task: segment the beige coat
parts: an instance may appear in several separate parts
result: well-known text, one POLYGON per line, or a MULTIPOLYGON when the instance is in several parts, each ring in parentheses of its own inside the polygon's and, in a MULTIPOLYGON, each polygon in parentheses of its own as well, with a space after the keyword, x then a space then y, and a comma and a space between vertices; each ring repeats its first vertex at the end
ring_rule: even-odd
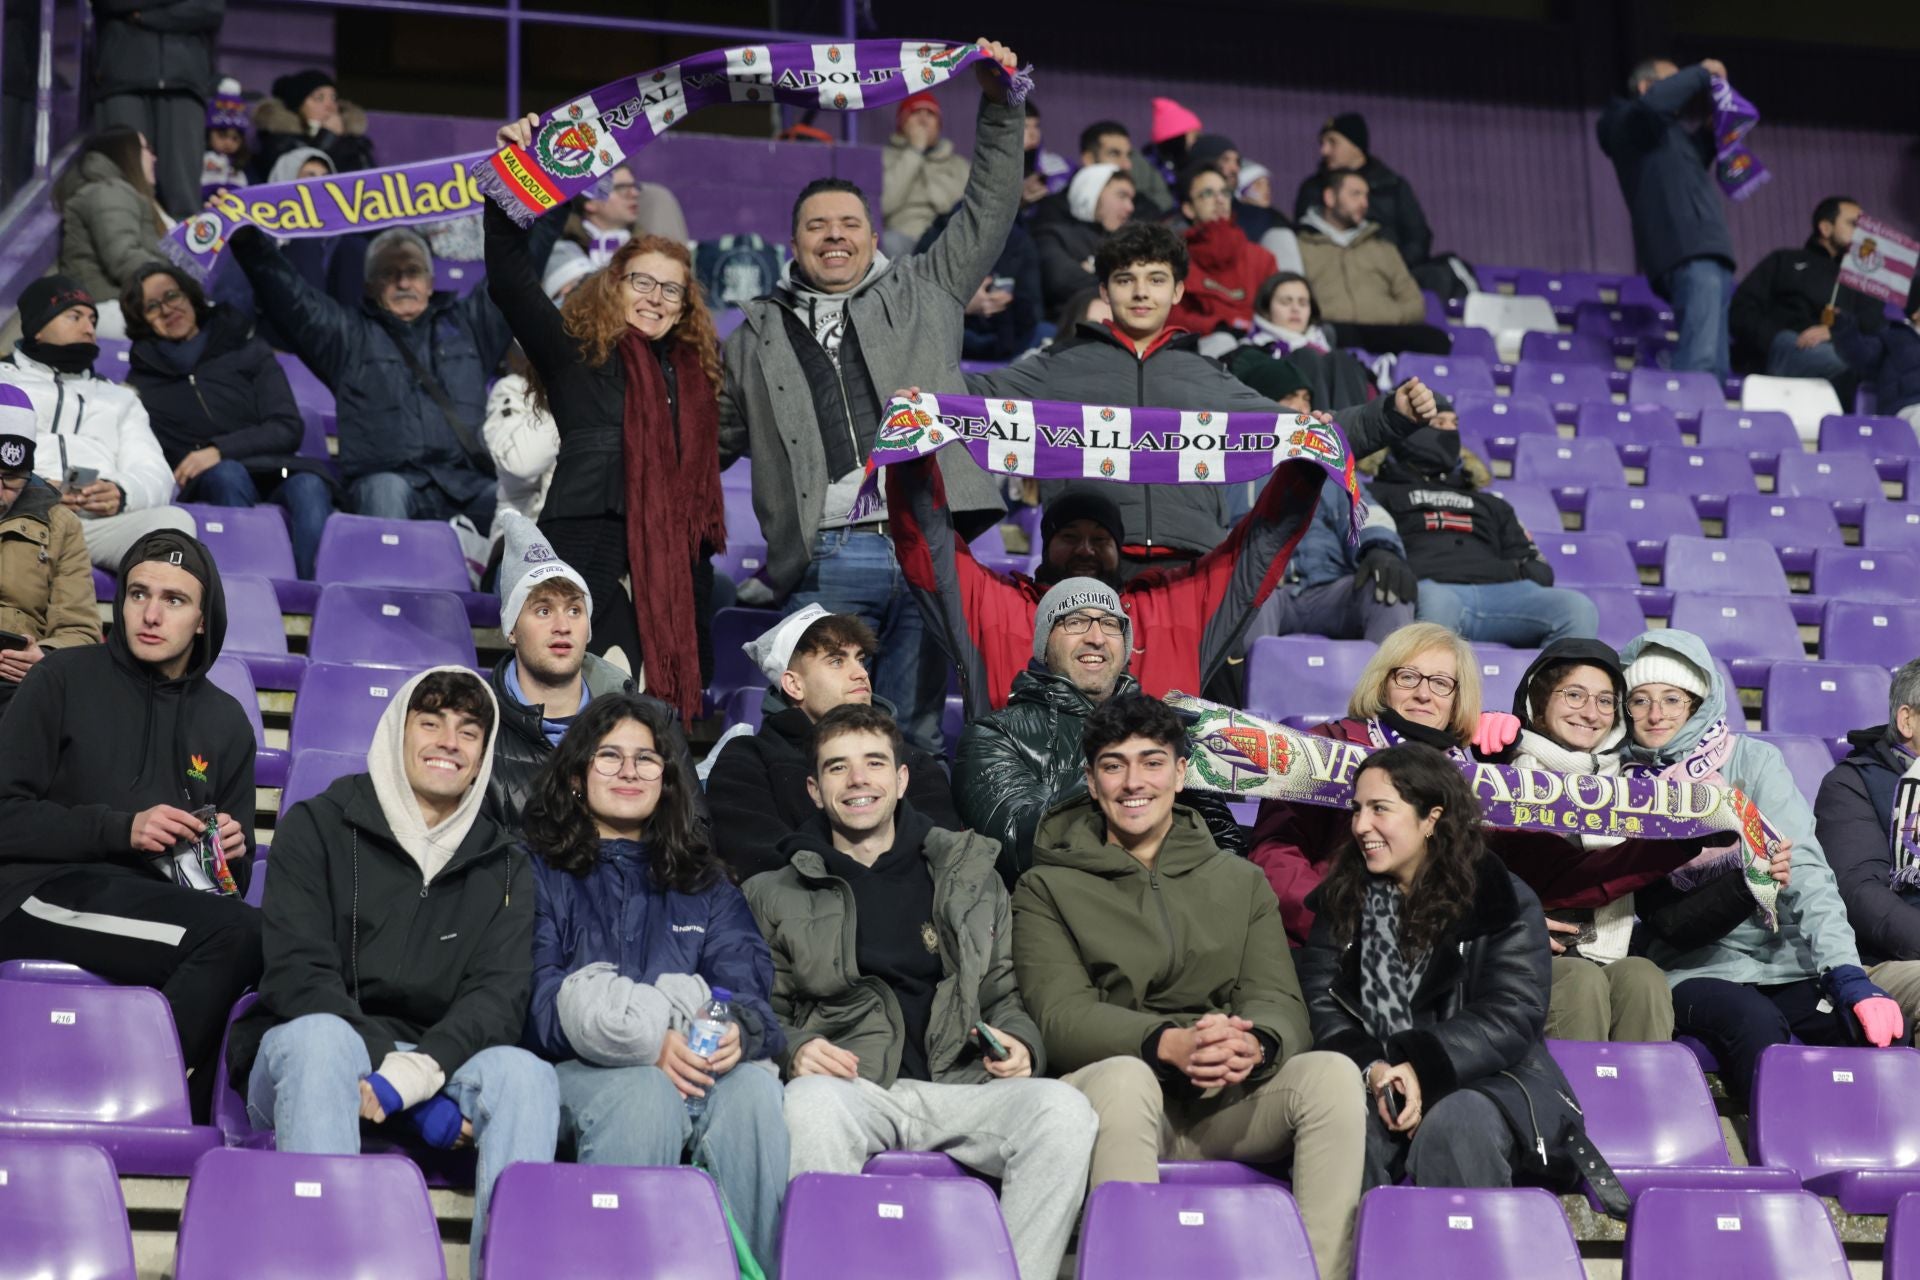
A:
POLYGON ((910 145, 902 133, 892 135, 883 154, 882 212, 886 230, 918 239, 939 215, 953 208, 960 200, 970 173, 970 161, 956 153, 950 140, 943 138, 924 154, 910 145))
POLYGON ((1306 277, 1322 315, 1335 324, 1407 325, 1421 323, 1425 317, 1424 300, 1399 251, 1379 234, 1379 224, 1364 222, 1353 239, 1343 248, 1307 221, 1299 226, 1298 241, 1306 277))
POLYGON ((0 629, 22 634, 41 642, 45 648, 64 648, 101 641, 91 570, 79 517, 62 505, 52 487, 38 480, 31 482, 9 510, 0 515, 0 629))

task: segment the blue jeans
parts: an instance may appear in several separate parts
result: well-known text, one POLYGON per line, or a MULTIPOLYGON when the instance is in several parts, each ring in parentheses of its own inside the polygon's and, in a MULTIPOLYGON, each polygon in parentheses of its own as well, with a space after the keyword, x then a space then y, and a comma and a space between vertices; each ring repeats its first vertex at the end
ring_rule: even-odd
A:
POLYGON ((871 675, 875 695, 891 703, 905 737, 915 745, 937 756, 942 752, 941 720, 949 669, 926 630, 921 611, 894 556, 892 543, 880 534, 844 528, 817 531, 807 572, 785 603, 788 614, 816 602, 831 611, 858 616, 872 628, 881 644, 871 675))
MULTIPOLYGON (((312 580, 317 549, 327 518, 334 510, 331 488, 326 479, 315 472, 297 471, 286 476, 271 492, 271 501, 287 510, 291 540, 299 577, 312 580)), ((226 507, 253 507, 261 501, 261 494, 246 467, 237 460, 224 459, 196 477, 183 491, 182 500, 226 507)))
MULTIPOLYGON (((311 1014, 287 1022, 265 1033, 248 1085, 247 1108, 255 1126, 274 1128, 279 1150, 313 1154, 358 1154, 360 1150, 359 1082, 373 1070, 364 1040, 345 1020, 331 1014, 311 1014)), ((481 1050, 452 1074, 442 1092, 456 1101, 462 1114, 472 1125, 478 1159, 471 1241, 472 1271, 478 1273, 486 1210, 494 1182, 508 1164, 518 1161, 551 1162, 559 1123, 558 1088, 552 1066, 517 1047, 495 1046, 481 1050)))
POLYGON ((1671 368, 1679 371, 1706 370, 1723 379, 1730 373, 1728 313, 1736 282, 1729 266, 1714 258, 1693 258, 1668 271, 1661 283, 1676 315, 1679 339, 1671 360, 1671 368))
POLYGON ((701 1116, 694 1118, 667 1074, 655 1066, 603 1068, 576 1061, 558 1064, 561 1133, 573 1143, 578 1163, 638 1166, 675 1166, 691 1146, 694 1163, 710 1172, 766 1275, 773 1278, 777 1264, 779 1215, 789 1175, 789 1137, 783 1109, 784 1093, 777 1075, 746 1061, 716 1080, 701 1116))
POLYGON ((1442 583, 1423 579, 1420 583, 1416 612, 1419 621, 1442 624, 1467 640, 1503 644, 1518 648, 1533 648, 1566 638, 1597 638, 1598 612, 1588 596, 1576 590, 1545 587, 1531 581, 1471 585, 1442 583))
POLYGON ((416 486, 415 478, 400 472, 376 472, 359 477, 350 484, 350 500, 356 514, 387 519, 410 519, 444 521, 464 513, 481 533, 488 532, 497 504, 497 492, 489 487, 464 505, 424 476, 416 486))
POLYGON ((1781 331, 1772 341, 1768 355, 1766 370, 1769 375, 1833 379, 1847 376, 1853 371, 1837 351, 1831 341, 1822 342, 1803 350, 1797 345, 1798 334, 1792 331, 1781 331))

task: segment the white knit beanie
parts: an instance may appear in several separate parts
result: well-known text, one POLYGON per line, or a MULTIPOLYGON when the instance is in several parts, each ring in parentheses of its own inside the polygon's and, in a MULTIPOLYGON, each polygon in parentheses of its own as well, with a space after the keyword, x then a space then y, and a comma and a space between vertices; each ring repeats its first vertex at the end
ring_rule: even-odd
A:
POLYGON ((821 618, 829 615, 830 611, 815 602, 787 616, 759 637, 742 645, 743 652, 754 662, 770 684, 777 685, 790 664, 793 651, 808 628, 821 618))
POLYGON ((1121 171, 1117 166, 1110 164, 1092 164, 1079 169, 1070 181, 1067 191, 1067 202, 1070 213, 1076 220, 1093 223, 1099 197, 1113 177, 1121 171))
POLYGON ((586 608, 589 618, 592 612, 591 593, 583 577, 569 565, 561 560, 533 522, 517 512, 508 511, 498 516, 496 521, 504 531, 504 545, 499 575, 502 602, 501 627, 503 634, 512 634, 530 591, 541 582, 556 578, 563 578, 574 582, 586 596, 586 608))
POLYGON ((1646 648, 1624 671, 1624 681, 1629 692, 1646 684, 1664 684, 1678 688, 1704 700, 1709 695, 1710 681, 1700 669, 1671 650, 1654 645, 1646 648))

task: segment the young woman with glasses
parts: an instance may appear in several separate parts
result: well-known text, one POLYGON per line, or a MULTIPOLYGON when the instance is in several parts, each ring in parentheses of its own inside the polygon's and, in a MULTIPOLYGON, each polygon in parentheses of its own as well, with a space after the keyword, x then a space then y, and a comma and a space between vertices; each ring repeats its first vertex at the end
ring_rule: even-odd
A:
MULTIPOLYGON (((551 412, 562 441, 539 523, 558 555, 584 575, 595 603, 590 652, 621 650, 635 673, 644 659, 647 691, 678 708, 687 723, 697 717, 712 664, 709 620, 713 583, 710 554, 725 547, 726 531, 718 461, 719 345, 685 245, 656 235, 639 236, 620 247, 606 266, 581 281, 557 309, 541 288, 541 271, 528 248, 528 235, 489 201, 485 216, 488 289, 529 359, 533 403, 551 412)), ((531 145, 536 114, 501 127, 497 145, 531 145)))

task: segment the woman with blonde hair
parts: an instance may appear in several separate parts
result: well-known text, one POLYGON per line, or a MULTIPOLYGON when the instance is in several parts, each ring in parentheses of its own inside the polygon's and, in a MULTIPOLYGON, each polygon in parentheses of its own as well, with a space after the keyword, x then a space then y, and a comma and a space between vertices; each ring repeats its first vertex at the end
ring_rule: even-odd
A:
MULTIPOLYGON (((1478 666, 1470 646, 1451 630, 1433 623, 1414 623, 1396 630, 1383 641, 1357 680, 1345 718, 1314 727, 1312 734, 1378 749, 1413 741, 1436 748, 1457 760, 1468 760, 1481 717, 1481 690, 1478 666)), ((1266 799, 1260 807, 1250 858, 1264 870, 1278 898, 1289 939, 1296 946, 1305 945, 1314 917, 1304 901, 1321 883, 1346 835, 1347 811, 1266 799)))
MULTIPOLYGON (((551 412, 562 441, 539 524, 558 556, 582 574, 593 597, 591 650, 600 654, 619 648, 636 674, 644 659, 646 690, 675 707, 688 722, 698 714, 712 659, 707 613, 714 575, 708 556, 725 546, 724 505, 719 482, 717 400, 721 377, 717 337, 683 244, 650 234, 623 245, 606 267, 583 279, 557 309, 544 292, 523 231, 490 203, 485 214, 488 288, 530 361, 534 404, 551 412)), ((530 145, 536 114, 500 129, 497 145, 530 145)), ((549 719, 572 714, 576 709, 548 707, 549 719)))

